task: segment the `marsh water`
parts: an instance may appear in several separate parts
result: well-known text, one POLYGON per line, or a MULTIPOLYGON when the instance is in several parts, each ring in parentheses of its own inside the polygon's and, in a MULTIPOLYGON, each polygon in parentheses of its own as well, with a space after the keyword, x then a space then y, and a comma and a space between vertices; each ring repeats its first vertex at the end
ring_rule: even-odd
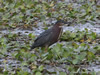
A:
MULTIPOLYGON (((17 59, 13 59, 10 53, 12 52, 8 52, 7 55, 9 56, 2 58, 0 58, 0 67, 4 69, 3 70, 4 72, 6 68, 7 70, 12 71, 14 69, 18 69, 16 68, 20 67, 24 70, 30 72, 32 71, 26 66, 24 66, 24 67, 20 65, 21 63, 22 62, 15 60, 17 59)), ((68 26, 64 25, 63 28, 63 32, 68 31, 66 30, 71 31, 73 32, 78 30, 83 31, 86 27, 89 31, 90 30, 98 34, 100 34, 100 24, 96 24, 95 22, 95 25, 91 25, 90 23, 85 23, 87 24, 82 24, 84 25, 80 24, 75 26, 76 25, 72 26, 68 26)), ((33 30, 29 30, 15 29, 11 31, 7 30, 2 30, 0 31, 1 35, 0 36, 2 36, 4 34, 13 33, 11 34, 16 34, 20 33, 21 35, 25 35, 29 36, 27 35, 31 33, 37 35, 37 36, 42 32, 45 30, 43 29, 41 25, 40 28, 34 28, 33 26, 34 32, 33 30)), ((100 70, 100 62, 96 62, 90 65, 82 65, 81 69, 82 68, 84 68, 90 71, 92 71, 99 72, 100 70)), ((63 69, 65 64, 62 64, 57 67, 56 68, 49 65, 45 65, 47 66, 45 67, 48 71, 53 72, 57 71, 54 69, 59 69, 61 71, 65 71, 65 69, 63 69)), ((38 27, 40 24, 44 24, 42 23, 38 23, 38 27)))

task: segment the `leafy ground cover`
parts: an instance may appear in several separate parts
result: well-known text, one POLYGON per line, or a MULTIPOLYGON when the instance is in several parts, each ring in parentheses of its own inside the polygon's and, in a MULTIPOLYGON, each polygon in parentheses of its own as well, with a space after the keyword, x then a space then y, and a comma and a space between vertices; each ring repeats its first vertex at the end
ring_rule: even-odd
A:
POLYGON ((14 75, 67 75, 65 74, 72 75, 77 74, 82 75, 93 75, 100 74, 100 71, 97 72, 92 70, 88 70, 87 67, 92 65, 99 66, 100 64, 100 34, 97 34, 97 33, 90 30, 86 29, 82 31, 76 30, 78 31, 65 31, 62 35, 59 42, 55 44, 48 48, 48 52, 44 52, 44 48, 37 48, 32 51, 29 51, 31 45, 36 37, 34 33, 38 28, 42 27, 43 29, 47 29, 47 26, 52 24, 50 22, 48 25, 47 21, 51 22, 59 19, 63 19, 69 22, 73 22, 72 25, 83 24, 87 23, 88 22, 95 25, 95 23, 100 24, 99 19, 100 21, 99 5, 97 5, 97 1, 92 0, 84 1, 86 0, 78 1, 55 1, 49 1, 41 0, 43 1, 34 0, 28 1, 30 0, 20 0, 18 1, 14 0, 10 0, 4 1, 6 0, 0 0, 0 50, 0 74, 3 75, 9 75, 7 74, 14 75), (22 30, 26 30, 33 31, 33 33, 32 33, 24 32, 29 34, 25 35, 20 32, 16 33, 12 33, 15 29, 22 30), (42 22, 43 24, 40 23, 38 26, 37 22, 42 22), (6 30, 4 34, 3 31, 6 30))

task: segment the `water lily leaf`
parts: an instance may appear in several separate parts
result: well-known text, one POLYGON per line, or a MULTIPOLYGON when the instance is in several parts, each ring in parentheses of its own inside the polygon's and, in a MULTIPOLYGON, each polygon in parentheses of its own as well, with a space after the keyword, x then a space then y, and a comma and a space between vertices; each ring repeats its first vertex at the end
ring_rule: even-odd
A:
POLYGON ((36 72, 35 75, 42 75, 42 73, 40 72, 36 72))
POLYGON ((60 72, 59 75, 66 75, 66 73, 64 72, 60 72))
POLYGON ((74 59, 72 62, 74 64, 76 64, 80 61, 78 59, 74 59))
POLYGON ((87 55, 88 60, 91 60, 95 58, 95 56, 92 52, 88 52, 87 55))
POLYGON ((44 67, 43 65, 40 65, 38 69, 41 71, 45 68, 44 67))

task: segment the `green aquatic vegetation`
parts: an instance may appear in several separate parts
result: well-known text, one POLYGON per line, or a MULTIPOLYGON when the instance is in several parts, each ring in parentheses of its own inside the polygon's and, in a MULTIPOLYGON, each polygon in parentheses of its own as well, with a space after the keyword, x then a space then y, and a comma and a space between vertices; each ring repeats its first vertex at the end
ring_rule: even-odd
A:
POLYGON ((44 0, 45 1, 33 1, 31 0, 27 2, 27 0, 15 1, 16 0, 10 1, 5 1, 1 0, 0 5, 0 7, 3 7, 1 8, 0 9, 0 16, 1 18, 0 25, 9 25, 6 27, 11 28, 9 27, 15 28, 19 26, 24 26, 22 25, 27 24, 31 26, 32 25, 34 21, 38 20, 42 21, 46 21, 46 20, 51 18, 53 19, 57 18, 55 19, 63 18, 67 20, 67 21, 71 21, 72 19, 76 19, 77 21, 77 23, 83 23, 87 21, 93 20, 93 21, 97 20, 97 18, 99 15, 96 8, 98 7, 95 5, 95 1, 89 1, 91 2, 87 1, 87 2, 82 4, 80 0, 80 4, 82 5, 76 4, 76 6, 72 3, 70 3, 62 1, 63 2, 52 1, 48 2, 44 0))
MULTIPOLYGON (((0 56, 3 57, 10 57, 16 60, 22 62, 19 64, 23 67, 26 66, 31 68, 32 72, 31 73, 36 74, 42 74, 42 73, 45 69, 46 64, 56 63, 56 68, 57 66, 57 65, 61 65, 62 63, 66 63, 66 67, 68 63, 69 65, 70 63, 70 67, 67 67, 68 71, 71 72, 81 71, 79 66, 77 67, 74 65, 80 65, 85 64, 89 65, 93 62, 98 60, 99 62, 99 56, 97 54, 100 50, 99 46, 98 41, 96 41, 99 37, 95 32, 90 31, 86 29, 87 30, 82 31, 78 31, 74 32, 68 31, 64 32, 61 38, 61 42, 59 44, 59 42, 52 46, 48 48, 48 52, 43 51, 46 49, 42 48, 35 48, 32 52, 28 51, 30 50, 30 44, 32 44, 33 43, 29 41, 35 40, 35 38, 34 34, 30 33, 29 35, 23 35, 15 34, 11 33, 3 35, 0 39, 0 56), (11 54, 10 56, 6 53, 10 53, 11 54), (93 43, 94 40, 95 42, 93 43), (40 65, 41 63, 41 67, 40 65), (70 36, 67 36, 68 35, 70 36), (90 39, 92 40, 89 40, 90 39)), ((27 74, 25 75, 30 74, 29 72, 25 72, 20 66, 20 70, 19 72, 16 68, 16 73, 20 74, 24 73, 27 74)), ((6 71, 2 73, 6 73, 8 74, 10 73, 9 70, 6 69, 6 71)), ((63 72, 60 73, 60 70, 59 73, 59 74, 63 74, 63 72)), ((86 70, 85 72, 87 72, 86 70)), ((83 70, 82 71, 83 73, 83 70)), ((48 74, 48 71, 47 72, 48 74)), ((55 73, 56 75, 56 72, 55 73)))
MULTIPOLYGON (((85 23, 88 21, 94 21, 98 23, 100 13, 99 15, 98 11, 99 7, 97 7, 95 2, 94 0, 86 1, 77 1, 75 2, 76 4, 70 2, 70 3, 62 1, 60 2, 55 1, 51 1, 39 0, 41 1, 35 0, 16 0, 0 0, 0 30, 8 30, 9 33, 4 34, 0 32, 0 60, 5 59, 2 63, 4 64, 4 63, 9 65, 8 68, 6 66, 5 69, 0 67, 0 74, 6 75, 10 74, 11 75, 38 75, 53 74, 66 75, 66 73, 69 74, 85 74, 96 75, 96 73, 91 71, 89 72, 88 70, 84 69, 82 69, 81 65, 91 65, 91 63, 98 62, 96 61, 100 62, 100 54, 99 56, 100 50, 100 35, 99 35, 92 31, 90 31, 87 29, 86 29, 83 31, 77 31, 73 32, 69 31, 64 32, 61 37, 59 42, 52 46, 48 48, 48 52, 46 52, 45 53, 44 48, 35 48, 32 52, 28 50, 30 50, 30 46, 35 39, 36 36, 32 33, 26 35, 18 33, 11 33, 13 30, 14 29, 18 28, 27 30, 28 29, 32 29, 32 27, 37 28, 37 22, 44 22, 44 29, 48 29, 46 28, 47 26, 46 21, 50 19, 51 20, 59 19, 63 19, 69 22, 72 22, 74 18, 73 26, 74 24, 76 25, 79 23, 85 23), (21 63, 17 63, 21 66, 14 68, 12 63, 8 64, 8 60, 10 60, 10 59, 19 61, 21 63), (49 69, 48 70, 48 65, 50 65, 51 69, 55 68, 53 71, 49 69), (26 70, 24 70, 26 66, 30 71, 26 70), (63 68, 64 71, 62 71, 62 67, 63 68), (64 65, 64 67, 63 67, 60 66, 64 65)), ((0 63, 1 65, 1 61, 0 63)))

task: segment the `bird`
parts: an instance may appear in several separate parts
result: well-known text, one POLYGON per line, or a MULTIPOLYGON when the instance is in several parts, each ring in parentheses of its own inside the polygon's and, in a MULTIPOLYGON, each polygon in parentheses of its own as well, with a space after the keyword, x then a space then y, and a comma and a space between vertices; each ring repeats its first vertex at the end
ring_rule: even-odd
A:
POLYGON ((45 47, 45 49, 46 51, 48 47, 53 44, 57 42, 59 39, 61 35, 62 31, 62 26, 63 24, 67 24, 68 23, 63 20, 59 20, 53 25, 54 26, 50 28, 41 33, 35 40, 30 49, 31 50, 37 47, 45 47))

